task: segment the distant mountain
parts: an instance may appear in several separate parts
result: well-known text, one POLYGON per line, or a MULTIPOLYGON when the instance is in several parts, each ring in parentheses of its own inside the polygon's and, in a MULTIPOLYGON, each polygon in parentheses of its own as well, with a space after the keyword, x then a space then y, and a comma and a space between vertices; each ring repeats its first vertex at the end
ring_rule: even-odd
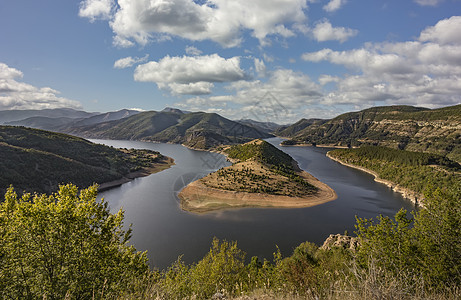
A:
POLYGON ((178 112, 164 112, 148 111, 120 120, 109 122, 105 122, 89 126, 81 126, 68 128, 67 133, 90 138, 138 140, 175 143, 181 143, 187 146, 200 149, 208 149, 218 145, 245 142, 257 138, 266 138, 272 136, 253 127, 232 121, 214 113, 195 112, 186 114, 178 112))
POLYGON ((4 193, 11 183, 17 191, 40 192, 50 193, 57 190, 59 183, 73 183, 80 187, 86 187, 94 183, 103 183, 122 179, 132 172, 141 171, 145 168, 151 168, 156 164, 167 164, 167 158, 155 151, 143 150, 120 150, 106 146, 92 143, 84 139, 64 134, 30 128, 7 126, 0 126, 0 181, 0 193, 4 193))
POLYGON ((175 108, 168 107, 164 108, 161 112, 170 112, 183 114, 190 113, 189 111, 185 111, 175 108))
POLYGON ((91 113, 89 117, 88 116, 82 117, 57 117, 35 116, 24 119, 13 121, 5 122, 5 125, 22 126, 34 128, 54 131, 61 132, 65 132, 67 127, 71 127, 89 125, 97 124, 98 123, 121 119, 129 116, 134 115, 140 112, 136 110, 131 110, 124 109, 117 111, 113 112, 101 113, 103 114, 97 113, 98 114, 91 113))
POLYGON ((445 155, 454 160, 461 161, 461 105, 435 109, 431 109, 408 106, 397 106, 375 107, 357 112, 346 113, 325 122, 312 124, 299 131, 293 130, 292 135, 287 135, 296 143, 304 143, 323 144, 335 146, 345 146, 378 145, 414 151, 437 153, 445 155))
POLYGON ((277 130, 281 127, 281 125, 271 122, 261 122, 250 119, 240 119, 242 120, 237 120, 236 122, 253 127, 263 132, 270 134, 277 130))
POLYGON ((315 124, 320 125, 328 121, 329 120, 317 119, 304 119, 304 118, 289 126, 286 126, 280 127, 274 132, 277 136, 286 137, 294 136, 295 134, 308 127, 315 124))
POLYGON ((32 110, 12 110, 0 111, 0 124, 5 124, 6 122, 10 122, 22 120, 27 119, 33 117, 61 118, 77 119, 86 118, 99 114, 100 113, 91 113, 83 111, 76 110, 68 108, 60 108, 58 109, 54 109, 32 110))
POLYGON ((31 128, 49 130, 57 131, 58 128, 62 127, 77 121, 84 120, 81 118, 57 117, 58 118, 46 117, 36 116, 20 120, 5 122, 5 125, 18 126, 30 127, 31 128))

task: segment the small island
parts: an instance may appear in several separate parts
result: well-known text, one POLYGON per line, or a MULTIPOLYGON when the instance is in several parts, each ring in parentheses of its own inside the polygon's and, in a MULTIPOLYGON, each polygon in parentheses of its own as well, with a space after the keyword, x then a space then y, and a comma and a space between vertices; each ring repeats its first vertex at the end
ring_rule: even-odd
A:
POLYGON ((186 186, 179 194, 182 209, 193 212, 202 213, 224 209, 250 207, 294 208, 309 207, 325 203, 336 199, 337 195, 329 186, 321 182, 310 174, 300 169, 292 157, 265 141, 258 139, 250 142, 225 148, 223 152, 233 164, 208 175, 186 186))

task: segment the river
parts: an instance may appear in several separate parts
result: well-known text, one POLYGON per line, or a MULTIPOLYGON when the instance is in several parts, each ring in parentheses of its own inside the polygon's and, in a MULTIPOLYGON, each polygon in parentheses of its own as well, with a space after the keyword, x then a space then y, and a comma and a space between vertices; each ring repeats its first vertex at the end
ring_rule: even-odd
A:
POLYGON ((147 250, 151 266, 164 270, 181 255, 186 263, 192 263, 203 257, 209 249, 213 237, 230 241, 238 241, 239 248, 246 252, 248 257, 257 256, 271 260, 273 252, 279 247, 283 256, 291 255, 293 249, 302 242, 309 241, 320 245, 331 233, 353 233, 356 216, 363 218, 375 217, 380 214, 392 216, 402 207, 408 210, 414 209, 412 203, 382 184, 374 182, 372 175, 344 166, 327 158, 325 154, 330 149, 311 147, 278 147, 281 139, 272 138, 267 141, 289 154, 298 162, 300 167, 334 189, 338 196, 337 200, 314 207, 297 209, 264 209, 250 208, 229 210, 199 215, 183 211, 179 207, 178 192, 188 183, 229 164, 221 154, 192 150, 176 144, 151 143, 134 141, 91 140, 95 142, 120 148, 152 149, 173 158, 176 164, 169 169, 127 183, 99 194, 109 203, 111 211, 115 212, 122 207, 125 211, 125 224, 132 223, 133 235, 131 242, 139 251, 147 250))

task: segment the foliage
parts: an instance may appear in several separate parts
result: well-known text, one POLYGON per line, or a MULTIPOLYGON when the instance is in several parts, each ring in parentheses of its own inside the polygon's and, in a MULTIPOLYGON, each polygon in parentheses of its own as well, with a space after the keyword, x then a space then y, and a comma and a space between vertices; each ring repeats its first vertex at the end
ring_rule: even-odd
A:
POLYGON ((0 155, 2 159, 0 163, 0 192, 4 193, 9 185, 13 184, 18 191, 39 192, 51 193, 57 190, 59 183, 70 182, 82 187, 87 187, 95 183, 102 183, 120 179, 128 173, 151 167, 155 163, 161 163, 166 158, 157 152, 148 150, 121 150, 106 146, 93 143, 77 137, 42 130, 20 127, 0 126, 0 155))
POLYGON ((5 200, 0 206, 0 285, 0 298, 25 299, 33 299, 37 298, 56 299, 73 298, 71 299, 110 298, 131 291, 135 288, 133 284, 136 278, 143 278, 148 270, 146 253, 136 252, 135 247, 127 245, 132 230, 123 230, 124 214, 122 210, 115 214, 110 213, 106 202, 96 200, 97 186, 79 191, 75 185, 60 186, 59 191, 52 195, 34 195, 26 194, 19 199, 11 186, 5 196, 5 200))
POLYGON ((50 299, 209 299, 219 294, 228 298, 259 294, 278 299, 446 299, 458 299, 460 295, 461 267, 461 189, 448 190, 430 187, 426 189, 426 209, 414 212, 411 216, 402 209, 392 218, 380 216, 375 220, 357 219, 357 232, 360 242, 356 251, 340 247, 325 248, 306 242, 295 248, 290 256, 284 258, 279 250, 275 251, 273 262, 253 257, 246 262, 244 252, 238 248, 237 243, 213 239, 210 249, 203 259, 191 265, 184 263, 180 257, 165 271, 148 271, 146 253, 140 253, 127 244, 131 230, 123 231, 123 211, 111 215, 104 200, 96 201, 96 186, 80 191, 74 185, 65 185, 54 195, 24 195, 20 198, 9 188, 0 209, 0 298, 25 299, 43 298, 50 299))
POLYGON ((345 162, 372 170, 377 173, 380 178, 391 181, 416 192, 422 194, 427 186, 431 185, 444 188, 449 190, 461 186, 461 167, 458 163, 440 155, 425 153, 393 149, 376 146, 364 146, 364 147, 353 149, 336 149, 329 152, 331 156, 345 162))
POLYGON ((427 286, 442 289, 447 286, 459 286, 461 280, 461 189, 447 190, 428 188, 425 193, 426 199, 426 209, 414 212, 413 218, 408 218, 406 211, 402 210, 397 213, 394 221, 387 217, 379 216, 377 221, 362 219, 358 219, 357 226, 357 232, 362 241, 358 254, 361 262, 366 269, 372 262, 394 276, 404 275, 409 278, 421 278, 425 281, 427 286))

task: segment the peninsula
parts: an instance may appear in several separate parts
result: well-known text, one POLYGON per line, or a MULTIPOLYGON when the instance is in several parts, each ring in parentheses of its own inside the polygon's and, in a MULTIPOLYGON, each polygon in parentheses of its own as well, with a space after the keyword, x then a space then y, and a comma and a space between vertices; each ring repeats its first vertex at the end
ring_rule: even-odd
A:
POLYGON ((250 142, 225 148, 223 151, 234 164, 219 170, 186 186, 179 194, 182 209, 193 212, 200 213, 224 209, 248 207, 297 208, 314 206, 334 200, 338 197, 332 188, 320 181, 310 174, 300 169, 295 161, 287 154, 265 141, 258 139, 250 142))

